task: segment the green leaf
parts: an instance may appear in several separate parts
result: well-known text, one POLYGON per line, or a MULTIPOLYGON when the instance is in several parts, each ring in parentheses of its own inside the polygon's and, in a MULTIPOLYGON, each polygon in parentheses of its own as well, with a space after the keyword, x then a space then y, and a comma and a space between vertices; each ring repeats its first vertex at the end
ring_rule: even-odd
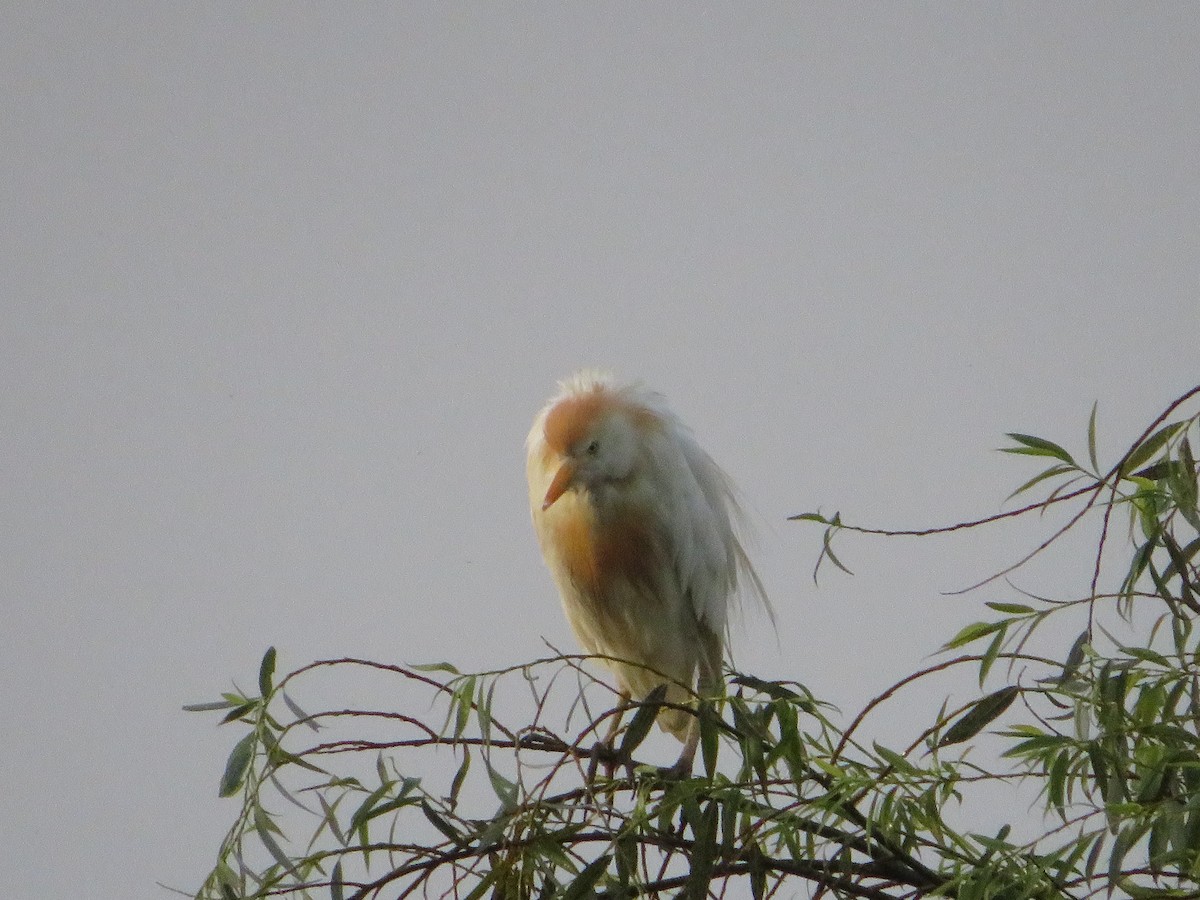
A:
POLYGON ((412 669, 423 672, 446 672, 455 675, 461 674, 457 668, 448 662, 435 663, 416 665, 411 666, 412 669))
POLYGON ((479 689, 477 703, 477 713, 480 735, 484 741, 490 743, 492 718, 491 711, 497 682, 493 679, 485 694, 482 683, 479 689))
MULTIPOLYGON (((1050 749, 1060 747, 1069 742, 1070 739, 1054 734, 1043 734, 1037 737, 1031 737, 1008 748, 1001 755, 1007 758, 1044 758, 1050 749)), ((1000 733, 1003 737, 1020 737, 1019 733, 1014 728, 1000 733)))
POLYGON ((1186 432, 1179 446, 1180 479, 1187 484, 1180 484, 1175 488, 1176 500, 1181 513, 1193 528, 1200 532, 1200 510, 1197 505, 1200 501, 1200 484, 1198 480, 1197 464, 1186 432))
POLYGON ((992 609, 1002 613, 1017 615, 1022 615, 1035 612, 1034 608, 1025 604, 1001 602, 987 602, 985 605, 992 609))
POLYGON ((476 676, 472 675, 465 678, 453 691, 452 709, 454 716, 454 730, 453 734, 456 739, 463 735, 469 722, 474 700, 476 676))
POLYGON ((853 572, 845 565, 841 562, 832 549, 832 539, 833 529, 832 527, 825 533, 823 548, 823 552, 837 568, 849 575, 853 575, 853 572))
POLYGON ((324 819, 331 831, 342 846, 347 846, 347 839, 345 835, 337 822, 336 811, 335 807, 341 798, 332 805, 318 792, 317 798, 324 814, 324 819))
POLYGON ((623 888, 628 888, 637 874, 638 858, 638 843, 631 834, 626 832, 617 837, 614 841, 614 855, 617 883, 623 888))
POLYGON ((460 848, 465 848, 468 844, 458 830, 432 808, 427 801, 422 800, 420 805, 427 819, 444 835, 460 848))
POLYGON ((236 744, 228 757, 224 773, 221 780, 218 797, 228 797, 238 792, 242 785, 247 771, 253 759, 256 743, 256 732, 251 731, 236 744))
POLYGON ((989 672, 998 656, 1006 635, 1006 629, 1002 628, 997 631, 984 654, 980 664, 979 674, 978 678, 980 687, 982 688, 989 672))
POLYGON ((1151 649, 1133 646, 1120 648, 1123 653, 1144 662, 1148 662, 1160 666, 1165 669, 1172 669, 1172 662, 1162 655, 1151 649))
POLYGON ((200 712, 213 711, 232 708, 237 705, 229 700, 216 701, 183 705, 183 711, 200 712))
POLYGON ((265 699, 270 695, 273 685, 273 679, 276 663, 276 649, 272 645, 265 653, 260 665, 258 680, 259 688, 261 697, 265 699))
MULTIPOLYGON (((488 870, 484 876, 476 883, 471 891, 462 900, 481 900, 500 878, 502 874, 507 874, 506 870, 500 867, 495 867, 488 870)), ((506 890, 497 889, 492 892, 492 897, 498 900, 511 896, 506 890)))
POLYGON ((1093 877, 1101 855, 1103 851, 1106 839, 1106 834, 1103 830, 1095 833, 1094 843, 1088 853, 1084 870, 1089 879, 1093 877))
POLYGON ((719 807, 716 801, 710 800, 706 805, 698 821, 692 822, 694 838, 689 856, 689 876, 680 896, 689 900, 701 900, 708 896, 714 864, 718 853, 717 836, 717 820, 719 807))
POLYGON ((572 881, 562 896, 562 900, 581 900, 592 895, 593 889, 605 872, 613 854, 609 853, 602 855, 585 867, 572 881))
POLYGON ((1017 433, 1010 433, 1006 435, 1022 446, 1007 448, 1001 448, 1003 452, 1027 455, 1053 457, 1074 468, 1079 468, 1071 456, 1064 448, 1053 442, 1035 436, 1017 433))
POLYGON ((356 828, 361 828, 364 823, 399 809, 415 805, 419 802, 418 798, 409 796, 397 796, 372 808, 358 820, 356 828))
POLYGON ((1200 536, 1193 540, 1181 549, 1175 540, 1168 535, 1164 534, 1164 543, 1172 560, 1163 573, 1163 581, 1168 581, 1180 573, 1187 573, 1189 567, 1200 548, 1200 536))
POLYGON ((334 866, 330 878, 330 886, 331 900, 344 900, 344 886, 341 861, 339 860, 334 866))
POLYGON ((801 695, 787 686, 784 682, 776 681, 768 681, 749 674, 740 673, 731 680, 731 684, 742 685, 769 696, 774 699, 790 702, 802 701, 801 695))
POLYGON ((621 756, 632 759, 632 754, 647 736, 666 697, 667 685, 661 684, 653 689, 640 703, 636 704, 636 711, 623 737, 618 751, 621 756))
POLYGON ((794 515, 787 517, 787 521, 810 521, 826 525, 832 524, 826 517, 819 513, 812 512, 794 515))
POLYGON ((287 855, 273 837, 272 831, 279 832, 278 827, 260 807, 256 807, 254 819, 255 828, 260 841, 280 866, 286 871, 294 876, 299 877, 299 874, 293 862, 287 855))
POLYGON ((748 859, 752 896, 753 900, 764 900, 766 893, 766 868, 764 854, 757 843, 752 842, 748 859))
POLYGON ((1006 824, 1000 827, 995 837, 988 836, 981 834, 971 834, 972 839, 985 849, 985 852, 975 865, 982 867, 998 852, 1004 852, 1010 849, 1012 845, 1008 843, 1008 838, 1011 831, 1011 825, 1006 824))
POLYGON ((1046 775, 1047 783, 1047 804, 1058 812, 1065 822, 1067 816, 1065 805, 1065 793, 1068 765, 1071 759, 1070 751, 1064 749, 1057 754, 1046 775))
POLYGON ((468 746, 463 745, 463 759, 452 781, 449 797, 450 806, 452 810, 457 804, 459 795, 469 770, 471 761, 471 757, 468 746))
POLYGON ((1108 876, 1110 883, 1115 885, 1120 880, 1123 873, 1122 866, 1126 854, 1142 835, 1145 829, 1132 823, 1122 828, 1114 841, 1110 854, 1108 876))
POLYGON ((1074 467, 1062 464, 1058 464, 1047 468, 1030 479, 1009 494, 1005 499, 1008 500, 1028 490, 1042 481, 1046 479, 1076 471, 1074 467))
POLYGON ((917 771, 915 766, 905 757, 901 754, 886 747, 875 741, 873 745, 876 754, 884 760, 887 765, 900 774, 913 774, 917 771))
POLYGON ((485 764, 491 785, 497 797, 501 802, 503 810, 506 814, 510 813, 517 807, 518 790, 517 785, 502 775, 494 769, 485 757, 485 764))
POLYGON ((244 897, 245 892, 242 888, 241 880, 238 875, 224 860, 220 860, 214 870, 214 874, 219 884, 224 897, 239 900, 244 897))
POLYGON ((1099 473, 1099 467, 1096 446, 1096 420, 1098 405, 1098 401, 1095 401, 1089 418, 1087 435, 1089 459, 1092 469, 1094 473, 1099 473))
POLYGON ((1007 626, 1005 622, 975 622, 964 627, 948 642, 941 649, 946 650, 953 649, 968 644, 1007 626))
POLYGON ((1068 680, 1074 676, 1084 659, 1085 649, 1090 643, 1089 631, 1085 628, 1079 635, 1074 642, 1063 665, 1062 681, 1068 680))
POLYGON ((776 716, 780 735, 778 745, 772 752, 772 758, 783 758, 788 768, 789 774, 793 781, 798 784, 804 780, 806 767, 805 762, 806 754, 804 741, 800 734, 795 707, 781 703, 776 705, 776 716))
POLYGON ((285 704, 298 721, 302 721, 308 728, 314 731, 319 731, 322 726, 311 718, 286 692, 281 690, 281 694, 285 704))
POLYGON ((1181 428, 1186 426, 1188 422, 1177 422, 1165 426, 1145 440, 1131 451, 1121 465, 1120 474, 1125 477, 1136 473, 1139 468, 1153 458, 1181 428))
POLYGON ((975 736, 1003 713, 1020 693, 1020 688, 1016 686, 1008 686, 986 696, 975 703, 942 737, 936 746, 940 748, 963 742, 975 736))
POLYGON ((220 724, 224 724, 241 719, 249 713, 259 708, 261 702, 256 700, 241 705, 228 712, 222 719, 220 724))
POLYGON ((702 759, 706 775, 712 780, 716 772, 716 766, 719 748, 719 720, 712 702, 706 701, 700 704, 698 712, 699 716, 700 745, 702 759))
POLYGON ((372 811, 376 803, 391 791, 394 782, 386 781, 366 797, 352 816, 347 830, 351 832, 355 831, 366 821, 373 817, 372 811))

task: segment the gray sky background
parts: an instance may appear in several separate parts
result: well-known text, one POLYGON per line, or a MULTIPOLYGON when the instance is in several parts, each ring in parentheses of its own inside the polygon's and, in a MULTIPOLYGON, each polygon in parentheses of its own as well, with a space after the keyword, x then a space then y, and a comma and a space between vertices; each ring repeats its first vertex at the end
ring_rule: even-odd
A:
POLYGON ((0 268, 2 657, 0 766, 6 774, 0 837, 8 897, 168 897, 154 882, 197 887, 235 810, 214 794, 225 756, 239 733, 178 709, 240 682, 249 688, 263 649, 275 643, 285 668, 344 653, 406 663, 450 659, 466 670, 519 662, 572 642, 527 522, 522 439, 557 378, 588 364, 658 387, 740 485, 760 526, 753 553, 780 615, 779 641, 752 615, 734 642, 739 664, 764 676, 797 678, 850 711, 915 665, 995 595, 941 596, 1017 555, 1017 532, 933 544, 844 542, 855 577, 809 578, 819 533, 783 518, 818 506, 870 525, 921 526, 992 512, 1033 466, 990 451, 1013 429, 1081 445, 1091 402, 1100 401, 1101 454, 1110 461, 1162 405, 1197 382, 1200 313, 1200 7, 1195 4, 358 5, 8 3, 0 14, 0 268))

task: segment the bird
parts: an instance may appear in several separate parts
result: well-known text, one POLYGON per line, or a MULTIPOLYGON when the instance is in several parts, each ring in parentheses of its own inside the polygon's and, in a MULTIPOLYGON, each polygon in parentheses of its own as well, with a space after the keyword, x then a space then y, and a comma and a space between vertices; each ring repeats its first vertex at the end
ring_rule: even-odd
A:
POLYGON ((542 555, 558 589, 565 615, 579 644, 614 673, 620 699, 607 739, 615 737, 623 710, 665 684, 665 704, 656 717, 659 726, 685 744, 678 761, 667 771, 684 777, 691 772, 699 738, 696 700, 720 696, 730 608, 739 596, 739 586, 759 599, 773 620, 770 603, 738 536, 742 515, 732 482, 658 393, 637 383, 621 384, 605 373, 586 369, 566 378, 535 418, 526 443, 530 510, 542 555))

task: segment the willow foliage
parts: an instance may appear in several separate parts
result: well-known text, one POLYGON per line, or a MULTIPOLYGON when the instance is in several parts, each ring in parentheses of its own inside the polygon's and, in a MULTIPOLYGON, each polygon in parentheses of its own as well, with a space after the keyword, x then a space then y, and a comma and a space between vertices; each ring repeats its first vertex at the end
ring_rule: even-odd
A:
POLYGON ((1102 469, 1097 456, 1094 408, 1080 454, 1044 438, 1013 432, 1007 452, 1047 464, 1013 492, 1028 504, 988 518, 929 530, 897 532, 849 526, 839 517, 807 512, 794 518, 825 527, 816 556, 844 568, 833 548, 845 531, 897 537, 983 529, 1001 519, 1036 519, 1050 507, 1069 511, 1062 526, 990 583, 1037 555, 1054 552, 1065 534, 1091 527, 1094 555, 1090 577, 1071 598, 1022 595, 981 605, 980 619, 946 638, 940 659, 874 698, 848 724, 802 686, 730 671, 724 699, 699 706, 702 762, 693 777, 673 780, 638 758, 662 695, 647 698, 612 747, 600 743, 612 713, 591 708, 602 686, 589 683, 583 657, 556 654, 502 671, 463 674, 448 663, 411 668, 352 658, 317 662, 277 679, 274 649, 261 660, 256 695, 236 691, 188 709, 218 712, 241 732, 225 764, 219 790, 239 807, 199 897, 398 898, 407 896, 581 898, 832 895, 887 900, 933 895, 968 900, 1032 898, 1079 900, 1095 895, 1200 898, 1200 643, 1193 625, 1200 614, 1200 525, 1194 443, 1200 440, 1199 386, 1169 404, 1119 459, 1102 469), (930 675, 963 666, 978 671, 979 695, 918 724, 911 742, 894 747, 861 737, 865 718, 904 691, 933 690, 930 675), (407 700, 403 709, 332 709, 309 714, 296 705, 312 680, 349 670, 369 670, 407 700), (974 796, 1016 782, 1038 787, 1036 807, 1013 806, 1016 818, 980 834, 958 824, 974 796), (1073 617, 1085 626, 1054 652, 1033 653, 1032 636, 1062 633, 1044 625, 1073 617), (524 696, 529 715, 505 721, 497 697, 524 696))

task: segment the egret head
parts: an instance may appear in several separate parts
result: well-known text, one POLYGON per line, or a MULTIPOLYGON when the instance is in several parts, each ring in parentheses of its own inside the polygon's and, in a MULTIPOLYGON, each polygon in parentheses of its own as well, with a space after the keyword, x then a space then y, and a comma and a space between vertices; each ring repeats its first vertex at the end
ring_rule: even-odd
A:
POLYGON ((542 509, 548 509, 569 489, 576 488, 596 494, 631 477, 637 469, 646 434, 648 412, 643 408, 630 406, 616 393, 604 385, 597 384, 587 391, 566 396, 550 409, 545 418, 544 436, 547 448, 557 456, 559 464, 545 496, 542 509))

